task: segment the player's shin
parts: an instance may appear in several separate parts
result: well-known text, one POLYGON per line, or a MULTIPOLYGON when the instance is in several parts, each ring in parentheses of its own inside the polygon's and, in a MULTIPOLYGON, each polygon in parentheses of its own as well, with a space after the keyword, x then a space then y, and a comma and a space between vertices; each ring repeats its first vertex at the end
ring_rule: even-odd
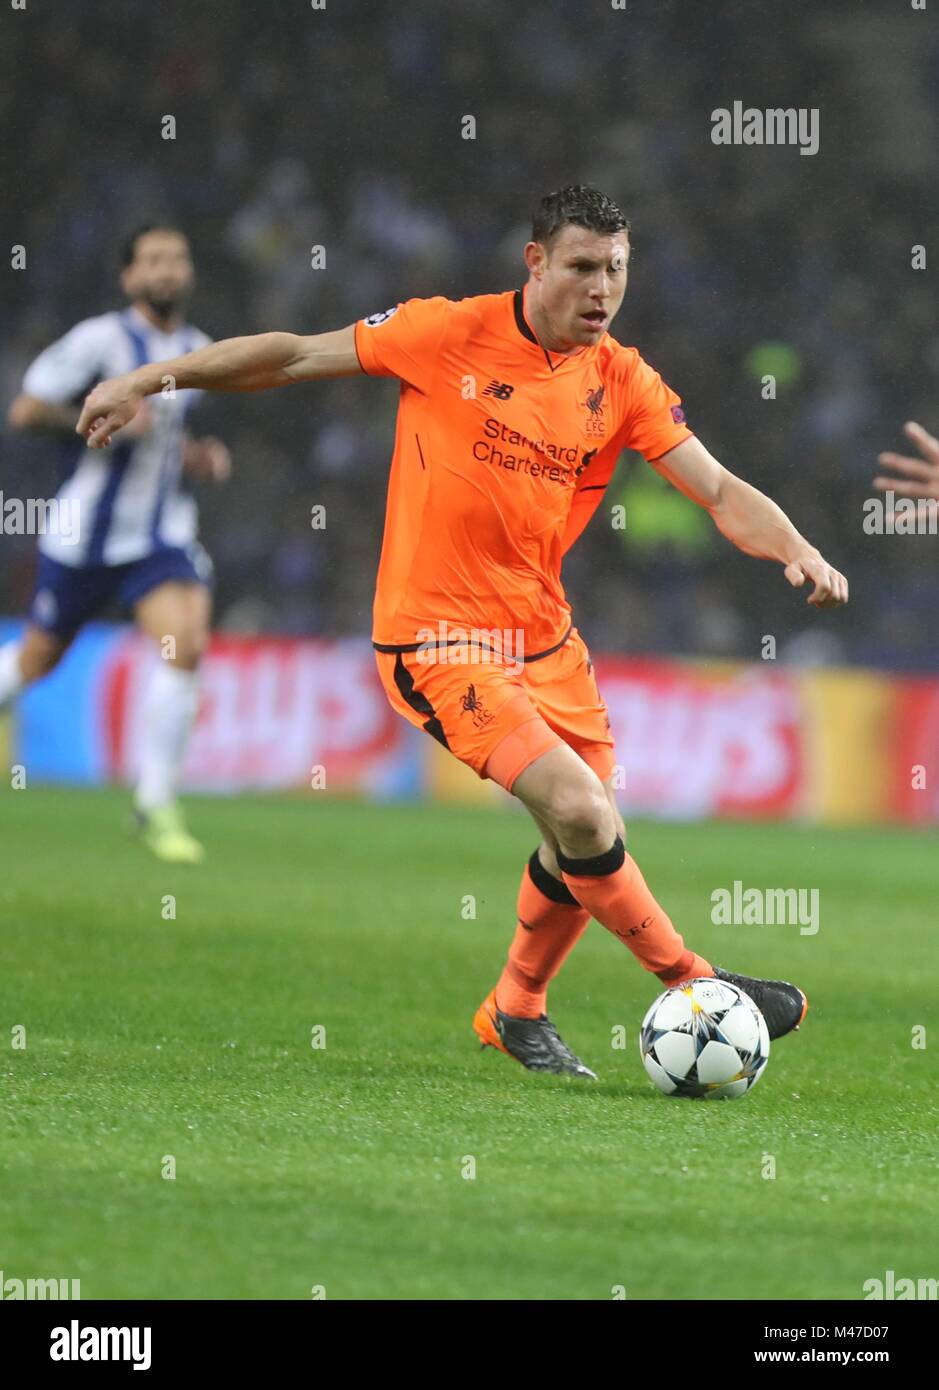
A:
POLYGON ((161 661, 147 688, 141 725, 139 776, 134 801, 139 812, 148 813, 172 802, 175 796, 181 765, 198 707, 199 683, 198 673, 161 661))
POLYGON ((21 642, 13 641, 0 646, 0 712, 8 705, 24 687, 25 683, 20 662, 21 642))
POLYGON ((613 846, 603 854, 588 859, 573 859, 558 851, 557 858, 566 884, 574 897, 585 909, 629 948, 644 967, 669 987, 699 976, 710 976, 714 971, 708 962, 687 948, 667 914, 651 893, 636 862, 626 853, 622 839, 618 835, 613 846))
POLYGON ((496 987, 497 1008, 515 1018, 537 1018, 546 1012, 547 985, 555 977, 589 922, 590 913, 577 902, 566 885, 549 873, 541 863, 536 849, 523 873, 517 902, 518 922, 506 965, 496 987))

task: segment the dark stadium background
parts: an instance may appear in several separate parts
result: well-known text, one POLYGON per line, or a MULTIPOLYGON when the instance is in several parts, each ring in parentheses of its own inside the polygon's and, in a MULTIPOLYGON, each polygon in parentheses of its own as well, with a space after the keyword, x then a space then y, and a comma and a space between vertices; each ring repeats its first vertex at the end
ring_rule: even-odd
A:
MULTIPOLYGON (((897 447, 906 418, 939 428, 939 338, 933 275, 910 268, 913 244, 936 256, 939 51, 908 4, 628 0, 628 19, 608 4, 552 0, 384 3, 228 0, 224 5, 87 0, 70 7, 30 5, 4 18, 0 56, 4 245, 26 244, 29 268, 5 273, 0 388, 5 408, 33 354, 79 319, 117 305, 117 247, 127 227, 155 215, 174 217, 191 237, 200 278, 191 317, 216 338, 277 328, 305 332, 333 329, 411 295, 464 295, 519 286, 529 213, 541 194, 565 182, 592 181, 618 201, 633 223, 634 259, 628 296, 613 333, 641 350, 683 396, 691 425, 722 461, 776 498, 853 585, 847 612, 816 615, 766 565, 761 572, 708 528, 653 507, 642 536, 614 532, 600 514, 565 567, 569 594, 586 639, 603 649, 757 657, 764 632, 793 660, 852 662, 913 671, 939 668, 937 539, 865 537, 860 524, 878 449, 897 447), (713 146, 709 112, 732 103, 819 107, 821 150, 713 146), (792 372, 773 402, 760 399, 761 348, 782 343, 792 372), (326 246, 326 270, 310 269, 310 247, 326 246), (163 115, 176 116, 177 140, 160 139, 163 115), (461 119, 475 116, 476 140, 461 139, 461 119)), ((225 629, 303 634, 368 633, 397 385, 350 380, 254 396, 215 396, 202 417, 232 445, 236 476, 226 489, 202 491, 202 535, 218 567, 218 621, 225 629), (312 504, 327 505, 326 531, 309 531, 312 504)), ((2 435, 0 473, 9 495, 51 495, 55 474, 48 443, 2 435)), ((21 614, 30 594, 35 540, 4 538, 0 612, 21 614)), ((609 501, 632 489, 655 486, 650 470, 624 462, 609 501)))

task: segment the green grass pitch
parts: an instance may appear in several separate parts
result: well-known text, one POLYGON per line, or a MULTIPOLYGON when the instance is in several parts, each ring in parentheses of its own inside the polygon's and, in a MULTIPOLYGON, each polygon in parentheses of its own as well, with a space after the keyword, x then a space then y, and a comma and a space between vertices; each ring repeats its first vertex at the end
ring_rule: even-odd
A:
POLYGON ((0 1265, 6 1277, 80 1278, 82 1298, 310 1298, 317 1287, 330 1299, 611 1299, 620 1287, 628 1298, 860 1298, 866 1278, 939 1276, 929 1219, 939 1197, 934 836, 924 833, 724 824, 631 826, 630 848, 691 945, 728 969, 797 979, 812 1003, 802 1032, 775 1044, 764 1078, 744 1100, 719 1103, 668 1101, 642 1072, 635 1035, 658 985, 600 925, 592 924, 552 989, 550 1009, 564 1036, 601 1077, 597 1084, 534 1075, 474 1040, 470 1016, 498 975, 513 927, 517 879, 536 838, 525 816, 498 810, 366 805, 322 796, 191 801, 190 818, 211 852, 201 870, 163 868, 124 835, 125 796, 38 788, 0 794, 0 1265), (746 886, 819 888, 821 928, 813 937, 792 926, 713 926, 710 893, 740 878, 746 886), (910 1045, 916 1025, 926 1025, 926 1049, 910 1045), (626 1027, 626 1050, 612 1047, 616 1026, 626 1027), (476 920, 463 916, 466 894, 476 899, 476 920), (311 1047, 314 1026, 325 1029, 325 1048, 311 1047))

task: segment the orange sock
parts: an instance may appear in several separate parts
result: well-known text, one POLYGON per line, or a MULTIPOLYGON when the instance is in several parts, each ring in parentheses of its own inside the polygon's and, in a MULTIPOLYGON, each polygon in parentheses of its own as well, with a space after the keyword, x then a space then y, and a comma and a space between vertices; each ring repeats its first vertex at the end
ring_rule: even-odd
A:
POLYGON ((650 891, 637 864, 625 851, 622 839, 618 835, 612 848, 604 854, 588 859, 571 859, 559 852, 557 857, 566 883, 575 899, 595 918, 622 941, 634 954, 643 966, 669 987, 699 976, 710 976, 714 973, 710 964, 685 946, 682 937, 650 891))
POLYGON ((544 868, 535 850, 523 874, 518 897, 518 923, 506 965, 496 987, 497 1008, 513 1017, 536 1018, 546 1011, 547 986, 557 973, 589 922, 590 913, 577 902, 567 887, 544 868))

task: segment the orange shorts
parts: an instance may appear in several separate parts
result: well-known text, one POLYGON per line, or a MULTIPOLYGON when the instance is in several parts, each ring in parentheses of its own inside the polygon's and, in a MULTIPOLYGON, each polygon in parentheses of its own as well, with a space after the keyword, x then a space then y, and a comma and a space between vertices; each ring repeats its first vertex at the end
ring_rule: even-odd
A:
POLYGON ((486 663, 465 644, 430 653, 376 651, 379 675, 391 705, 414 725, 428 732, 481 777, 491 777, 510 790, 515 779, 538 757, 564 741, 605 780, 612 774, 615 756, 606 705, 601 697, 586 644, 573 627, 566 642, 555 652, 521 664, 494 657, 486 663))

